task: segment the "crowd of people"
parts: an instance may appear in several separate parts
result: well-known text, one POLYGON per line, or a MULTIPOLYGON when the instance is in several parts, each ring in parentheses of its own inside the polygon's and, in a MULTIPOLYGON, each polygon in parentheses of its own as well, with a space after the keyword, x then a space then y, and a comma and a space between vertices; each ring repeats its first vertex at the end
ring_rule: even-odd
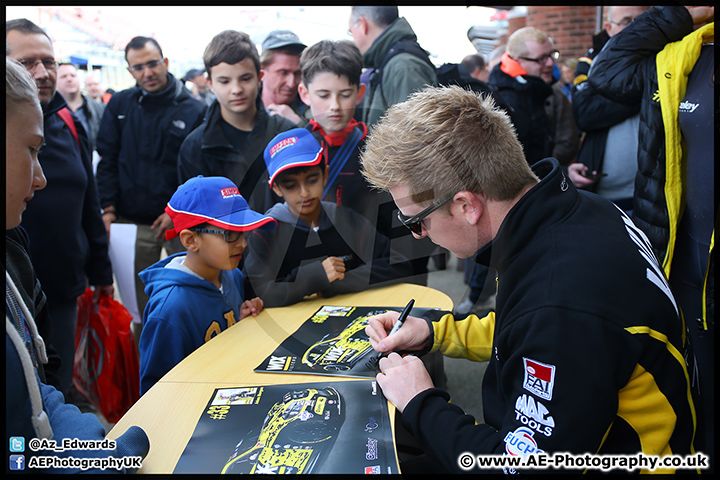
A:
MULTIPOLYGON (((587 55, 563 60, 548 34, 530 25, 516 31, 488 57, 472 54, 436 69, 397 7, 352 6, 347 29, 353 40, 325 40, 308 46, 291 30, 271 31, 258 51, 246 32, 220 31, 204 49, 203 67, 176 79, 156 39, 137 35, 125 47, 125 61, 137 85, 119 92, 104 93, 95 76, 87 76, 81 91, 77 65, 57 63, 48 33, 25 18, 6 21, 6 432, 31 438, 103 439, 106 433, 94 415, 78 411, 72 380, 78 297, 91 285, 96 297, 129 294, 115 291, 110 250, 115 236, 131 232, 132 289, 141 321, 133 324, 139 348, 141 395, 190 353, 246 317, 314 295, 326 297, 399 283, 427 284, 429 258, 440 248, 464 260, 468 295, 452 312, 431 310, 391 334, 398 313, 375 316, 366 330, 374 348, 383 353, 376 382, 398 411, 398 431, 423 452, 400 456, 402 472, 466 472, 458 458, 464 453, 518 455, 545 452, 606 454, 687 455, 714 450, 714 227, 718 216, 714 188, 714 7, 610 7, 587 55), (483 420, 465 414, 444 390, 443 355, 490 363, 482 380, 483 420)), ((118 451, 143 457, 149 448, 143 431, 135 427, 118 440, 118 451)), ((95 450, 85 456, 109 456, 118 452, 95 450)))

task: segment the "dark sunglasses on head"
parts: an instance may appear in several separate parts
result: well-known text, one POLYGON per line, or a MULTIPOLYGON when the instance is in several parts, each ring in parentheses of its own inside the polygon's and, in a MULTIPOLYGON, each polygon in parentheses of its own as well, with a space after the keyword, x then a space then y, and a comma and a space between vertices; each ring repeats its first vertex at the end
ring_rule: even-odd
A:
POLYGON ((432 203, 432 204, 428 207, 416 215, 408 218, 399 211, 398 212, 398 220, 413 233, 419 236, 422 234, 422 221, 433 212, 451 200, 454 195, 450 195, 432 203))
POLYGON ((221 230, 201 228, 191 228, 188 230, 204 233, 213 233, 222 234, 224 239, 228 243, 234 243, 238 241, 243 232, 238 231, 226 230, 221 230))

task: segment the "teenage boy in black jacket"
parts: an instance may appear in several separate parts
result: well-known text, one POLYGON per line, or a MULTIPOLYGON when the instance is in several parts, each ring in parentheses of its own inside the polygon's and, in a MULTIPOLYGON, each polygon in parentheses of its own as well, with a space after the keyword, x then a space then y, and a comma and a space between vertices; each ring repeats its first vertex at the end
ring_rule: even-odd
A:
POLYGON ((189 135, 181 147, 178 165, 178 180, 182 183, 198 175, 227 177, 235 183, 251 208, 256 211, 264 212, 277 201, 267 187, 268 176, 263 156, 263 150, 271 139, 279 133, 294 127, 294 123, 279 115, 268 115, 257 93, 262 75, 257 51, 249 36, 242 32, 227 30, 216 35, 207 46, 203 56, 208 79, 216 96, 203 124, 189 135))

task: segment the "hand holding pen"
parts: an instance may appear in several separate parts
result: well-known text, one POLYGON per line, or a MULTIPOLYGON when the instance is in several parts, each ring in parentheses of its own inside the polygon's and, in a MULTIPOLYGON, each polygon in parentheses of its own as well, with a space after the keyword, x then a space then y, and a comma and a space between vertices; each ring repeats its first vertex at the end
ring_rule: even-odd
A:
MULTIPOLYGON (((414 304, 414 299, 411 299, 404 309, 402 311, 400 315, 396 321, 388 335, 388 337, 392 335, 397 332, 404 323, 408 317, 411 310, 414 304)), ((376 356, 379 360, 385 352, 381 352, 376 356)))
MULTIPOLYGON (((371 318, 365 330, 373 348, 378 352, 389 353, 395 351, 418 351, 424 349, 430 340, 430 330, 425 319, 408 315, 414 303, 413 301, 404 309, 408 311, 404 316, 396 311, 387 312, 371 318), (398 323, 399 317, 404 317, 404 321, 398 323)), ((377 356, 372 356, 373 361, 377 360, 377 356)))

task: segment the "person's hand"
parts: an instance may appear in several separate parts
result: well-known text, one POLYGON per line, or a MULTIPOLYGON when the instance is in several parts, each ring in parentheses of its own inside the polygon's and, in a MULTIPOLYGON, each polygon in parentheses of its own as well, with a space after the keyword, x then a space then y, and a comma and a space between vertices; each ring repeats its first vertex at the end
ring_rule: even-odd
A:
POLYGON ((248 300, 244 301, 240 308, 240 320, 250 315, 255 316, 262 312, 264 304, 262 300, 258 297, 248 300))
POLYGON ((368 325, 365 329, 373 348, 379 353, 391 352, 395 350, 422 350, 426 345, 430 335, 430 331, 425 320, 417 317, 408 316, 401 328, 391 336, 388 335, 400 315, 398 311, 391 311, 383 314, 372 317, 368 320, 368 325))
POLYGON ((102 214, 102 218, 108 237, 108 242, 110 238, 111 224, 118 220, 118 216, 113 207, 106 207, 107 210, 112 210, 102 214))
POLYGON ((270 115, 279 115, 291 121, 296 124, 302 120, 300 116, 296 114, 292 108, 288 105, 284 104, 271 104, 266 107, 270 115))
POLYGON ((173 228, 173 223, 170 217, 167 213, 163 212, 160 216, 158 216, 151 226, 151 229, 158 229, 158 230, 155 236, 157 238, 164 237, 165 231, 173 228))
MULTIPOLYGON (((587 166, 581 163, 573 163, 568 166, 568 175, 571 181, 575 186, 577 188, 583 188, 595 183, 598 180, 588 178, 583 175, 589 170, 587 166)), ((597 170, 592 173, 597 174, 597 170)))
POLYGON ((691 16, 693 20, 693 25, 700 25, 705 23, 714 19, 714 6, 686 6, 687 9, 691 16))
POLYGON ((345 266, 344 262, 341 258, 337 257, 329 257, 322 261, 322 266, 323 266, 328 279, 330 283, 336 280, 341 280, 344 278, 345 266))
POLYGON ((111 283, 110 285, 100 285, 94 286, 94 291, 92 301, 94 304, 98 303, 99 299, 101 295, 106 295, 113 299, 114 291, 114 287, 111 283))
POLYGON ((417 394, 434 387, 432 380, 421 360, 413 355, 402 357, 396 353, 391 353, 388 357, 382 358, 379 363, 380 372, 376 377, 377 383, 381 388, 385 397, 402 413, 406 406, 417 394))

